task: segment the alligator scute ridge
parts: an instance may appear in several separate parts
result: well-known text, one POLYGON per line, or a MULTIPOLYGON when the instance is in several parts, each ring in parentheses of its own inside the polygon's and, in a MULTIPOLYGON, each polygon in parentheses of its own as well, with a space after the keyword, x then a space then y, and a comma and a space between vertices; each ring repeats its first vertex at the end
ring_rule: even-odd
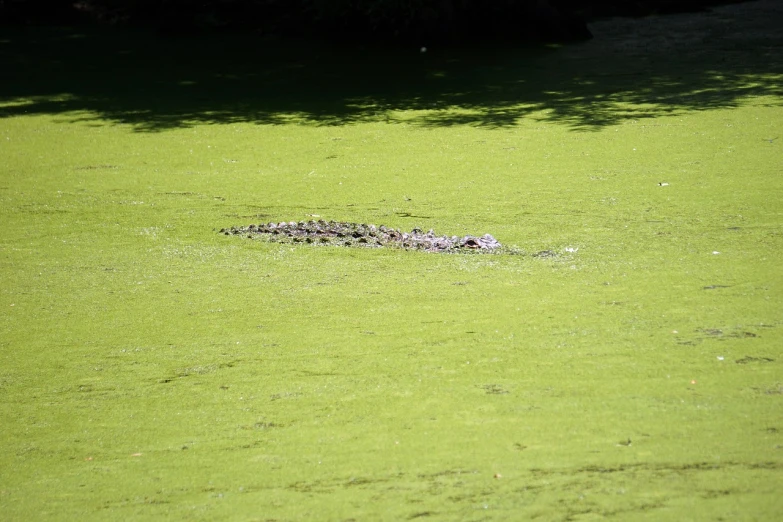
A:
POLYGON ((319 220, 317 221, 281 222, 225 228, 220 230, 220 234, 263 238, 272 241, 303 243, 319 243, 343 246, 374 247, 390 247, 431 252, 448 252, 467 251, 490 252, 498 250, 503 246, 490 234, 479 236, 467 235, 462 237, 454 236, 437 236, 432 229, 426 233, 416 227, 408 233, 381 225, 351 223, 319 220))

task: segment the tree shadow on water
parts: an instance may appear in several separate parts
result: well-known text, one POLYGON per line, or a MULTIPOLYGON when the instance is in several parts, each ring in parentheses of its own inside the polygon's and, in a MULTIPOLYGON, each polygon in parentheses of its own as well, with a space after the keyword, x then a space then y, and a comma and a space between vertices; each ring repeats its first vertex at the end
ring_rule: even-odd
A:
POLYGON ((0 84, 0 118, 37 114, 59 115, 68 121, 129 124, 139 131, 159 131, 196 125, 232 123, 338 125, 378 121, 399 122, 431 127, 465 125, 501 128, 515 125, 522 117, 560 123, 575 129, 597 129, 626 120, 737 106, 749 97, 760 96, 777 105, 783 98, 783 9, 771 0, 722 7, 708 13, 597 22, 592 26, 594 41, 563 47, 492 48, 409 50, 335 48, 312 43, 260 42, 248 35, 216 35, 195 39, 169 39, 130 31, 67 29, 0 30, 0 65, 4 79, 0 84))

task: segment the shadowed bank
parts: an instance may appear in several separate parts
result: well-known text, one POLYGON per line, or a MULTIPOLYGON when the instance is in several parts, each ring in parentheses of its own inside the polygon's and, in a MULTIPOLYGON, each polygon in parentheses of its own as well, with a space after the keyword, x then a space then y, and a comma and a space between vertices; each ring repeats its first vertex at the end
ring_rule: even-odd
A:
POLYGON ((429 51, 341 48, 309 43, 261 42, 249 35, 217 36, 189 39, 166 39, 144 33, 102 29, 55 29, 1 30, 0 61, 4 77, 0 85, 0 118, 39 114, 61 115, 66 121, 88 120, 132 125, 137 131, 157 131, 194 125, 232 123, 341 125, 373 121, 404 122, 425 126, 477 125, 492 128, 511 126, 524 117, 563 124, 576 129, 595 129, 630 119, 737 106, 750 97, 768 96, 769 103, 780 103, 783 93, 783 10, 774 0, 719 7, 707 13, 596 22, 592 27, 594 41, 567 46, 441 49, 425 41, 429 51))

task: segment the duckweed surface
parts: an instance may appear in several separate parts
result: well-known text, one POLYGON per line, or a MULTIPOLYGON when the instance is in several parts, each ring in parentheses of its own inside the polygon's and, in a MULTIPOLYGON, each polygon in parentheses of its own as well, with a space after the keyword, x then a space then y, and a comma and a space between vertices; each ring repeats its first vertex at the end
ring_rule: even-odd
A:
POLYGON ((332 50, 320 55, 247 46, 238 36, 234 54, 224 55, 210 41, 159 41, 134 33, 39 28, 23 33, 5 29, 0 44, 5 74, 0 90, 0 504, 4 520, 748 520, 779 520, 783 458, 783 211, 783 65, 777 3, 766 1, 723 7, 711 13, 595 23, 596 40, 575 47, 536 49, 408 52, 332 50), (442 255, 397 249, 336 248, 235 240, 216 233, 223 227, 280 220, 384 223, 394 228, 488 233, 524 255, 442 255), (348 74, 350 64, 368 75, 365 84, 348 74))

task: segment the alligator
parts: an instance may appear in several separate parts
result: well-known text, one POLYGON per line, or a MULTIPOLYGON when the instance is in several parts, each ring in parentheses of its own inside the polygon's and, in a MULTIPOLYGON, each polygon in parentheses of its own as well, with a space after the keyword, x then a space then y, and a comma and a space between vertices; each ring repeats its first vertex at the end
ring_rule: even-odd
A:
POLYGON ((425 233, 419 227, 407 232, 381 225, 352 223, 318 220, 319 221, 279 222, 220 229, 220 234, 244 236, 278 242, 309 243, 364 247, 390 247, 431 252, 452 252, 467 251, 490 252, 499 250, 502 246, 490 233, 479 236, 467 235, 462 237, 436 235, 433 230, 425 233))

